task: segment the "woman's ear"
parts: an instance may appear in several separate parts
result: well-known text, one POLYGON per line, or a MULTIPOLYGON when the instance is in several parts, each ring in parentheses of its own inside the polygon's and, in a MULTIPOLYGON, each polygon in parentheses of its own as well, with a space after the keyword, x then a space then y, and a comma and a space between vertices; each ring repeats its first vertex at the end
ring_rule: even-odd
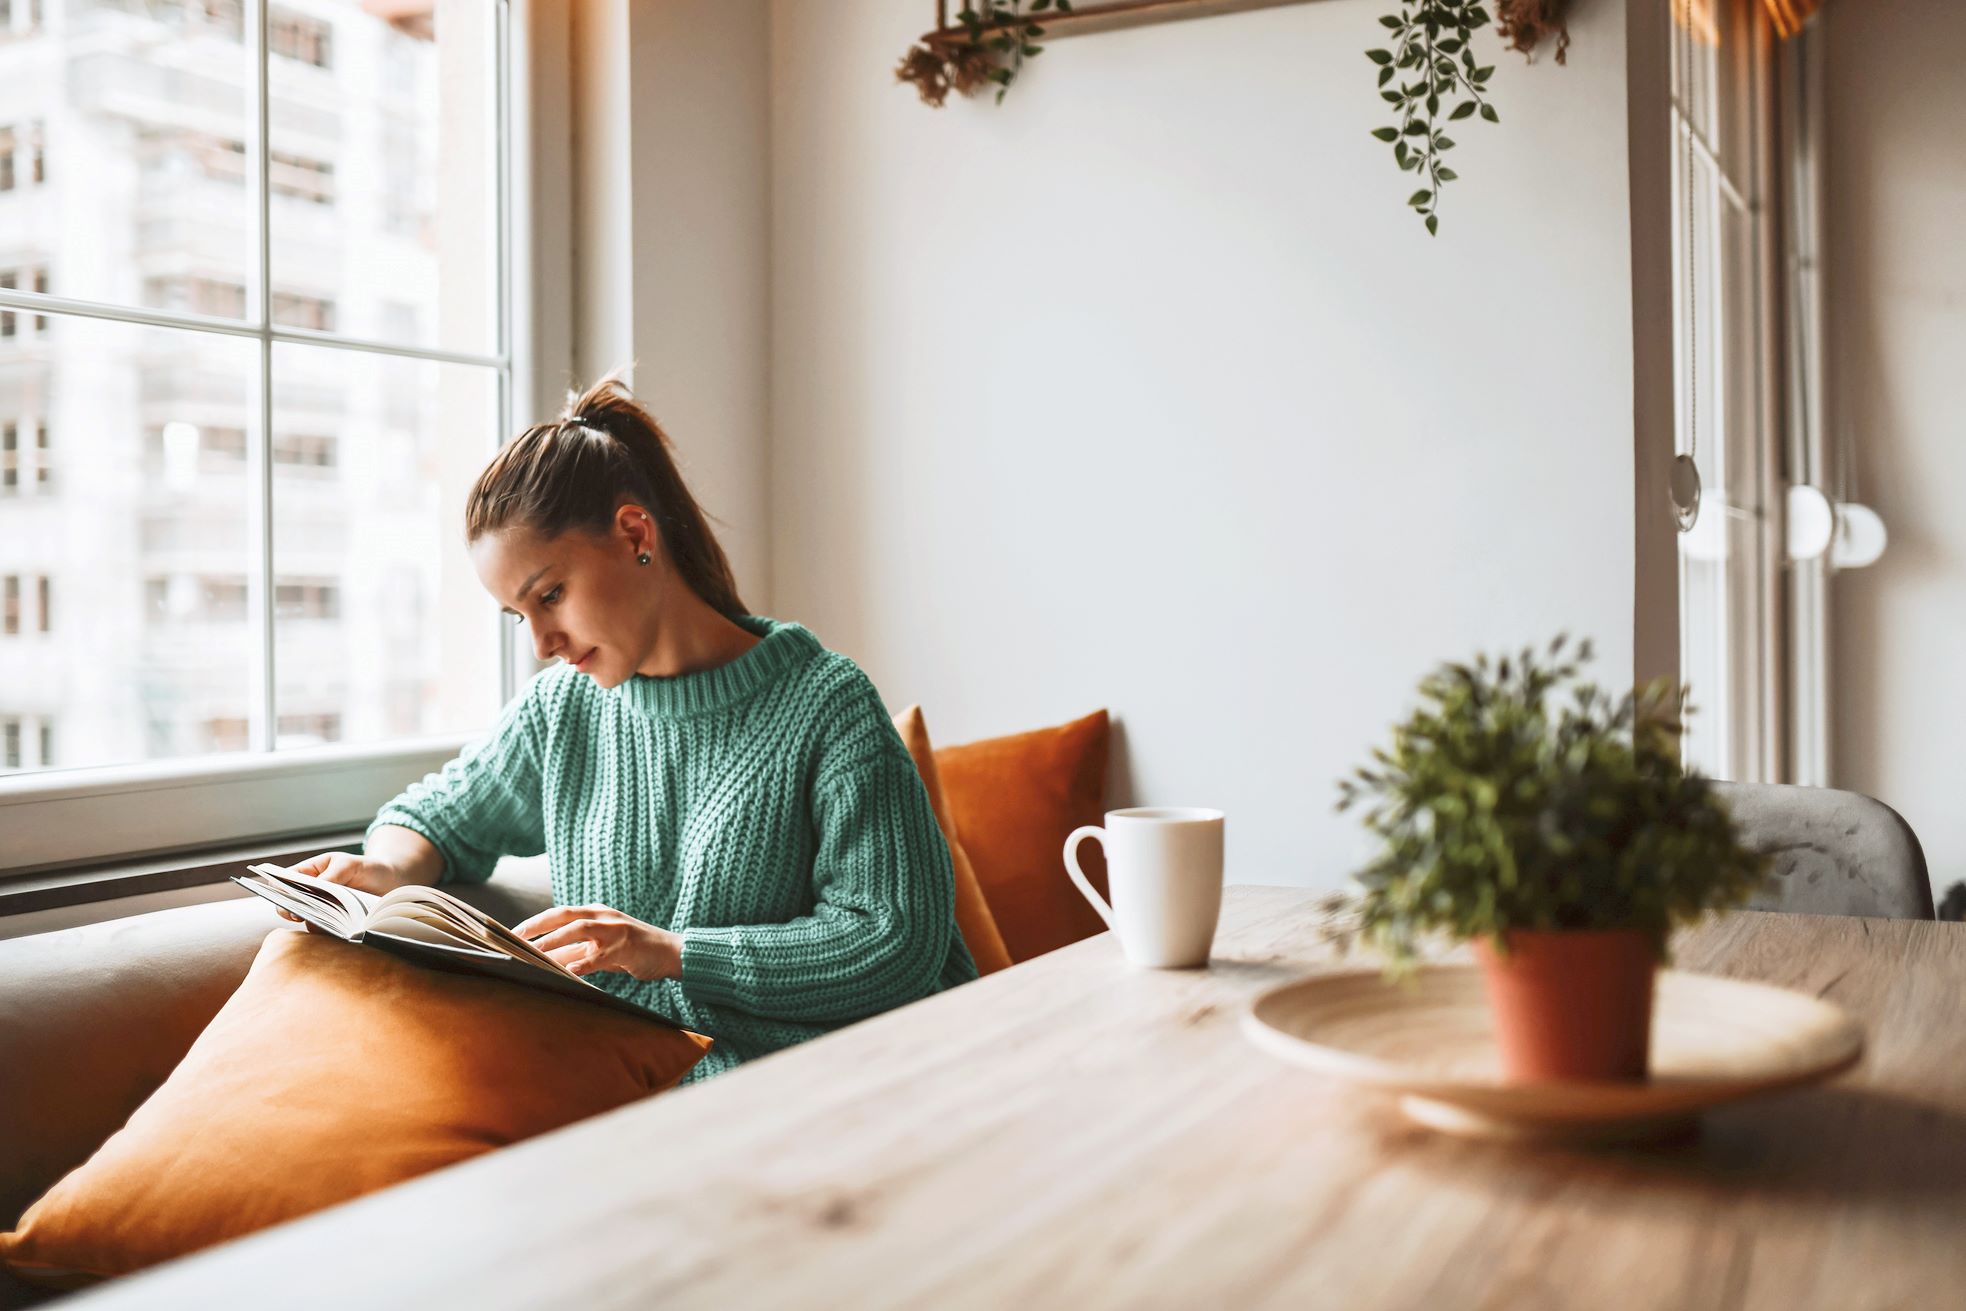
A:
POLYGON ((652 515, 643 507, 630 503, 618 507, 615 513, 616 530, 638 560, 645 555, 652 559, 660 553, 659 538, 652 515))

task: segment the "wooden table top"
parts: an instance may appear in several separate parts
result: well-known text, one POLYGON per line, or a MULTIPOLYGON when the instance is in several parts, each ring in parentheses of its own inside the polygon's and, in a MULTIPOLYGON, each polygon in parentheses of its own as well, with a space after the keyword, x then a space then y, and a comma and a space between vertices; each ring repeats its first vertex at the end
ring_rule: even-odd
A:
POLYGON ((1245 1002, 1267 986, 1335 964, 1317 938, 1306 889, 1232 886, 1208 971, 1134 971, 1106 934, 770 1059, 84 1295, 89 1307, 202 1305, 630 1308, 796 1306, 1155 1307, 1933 1307, 1966 1305, 1966 925, 1753 913, 1727 915, 1680 939, 1677 967, 1760 980, 1832 999, 1865 1021, 1865 1060, 1835 1082, 1707 1113, 1700 1137, 1671 1146, 1611 1151, 1536 1149, 1450 1139, 1409 1125, 1391 1105, 1256 1051, 1237 1028, 1245 1002))

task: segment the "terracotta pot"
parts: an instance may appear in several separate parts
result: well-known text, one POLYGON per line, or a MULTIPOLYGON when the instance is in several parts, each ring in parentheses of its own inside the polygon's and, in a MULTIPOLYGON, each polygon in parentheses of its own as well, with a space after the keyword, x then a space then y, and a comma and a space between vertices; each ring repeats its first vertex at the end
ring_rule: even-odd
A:
POLYGON ((1647 1076, 1653 992, 1658 961, 1655 938, 1644 930, 1580 930, 1572 931, 1515 931, 1508 934, 1509 954, 1501 955, 1486 938, 1475 943, 1494 1023, 1504 1078, 1510 1082, 1642 1080, 1647 1076))

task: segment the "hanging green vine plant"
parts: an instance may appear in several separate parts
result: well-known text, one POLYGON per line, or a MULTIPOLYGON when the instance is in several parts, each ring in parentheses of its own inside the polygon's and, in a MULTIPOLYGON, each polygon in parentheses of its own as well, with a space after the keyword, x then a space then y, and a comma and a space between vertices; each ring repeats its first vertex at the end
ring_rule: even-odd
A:
MULTIPOLYGON (((1499 123, 1499 113, 1486 96, 1494 65, 1478 65, 1471 47, 1473 33, 1492 22, 1485 0, 1401 0, 1399 13, 1380 17, 1379 23, 1394 34, 1390 48, 1369 49, 1365 55, 1378 66, 1377 81, 1381 98, 1399 114, 1398 124, 1373 130, 1372 136, 1392 146, 1396 164, 1426 183, 1407 199, 1432 235, 1438 233, 1440 190, 1459 176, 1442 158, 1456 143, 1442 127, 1478 115, 1487 122, 1499 123)), ((1570 39, 1562 17, 1568 0, 1495 0, 1501 15, 1499 35, 1530 59, 1540 40, 1555 39, 1557 63, 1563 63, 1570 39)))
POLYGON ((1488 122, 1499 122, 1499 114, 1484 92, 1495 69, 1477 65, 1469 44, 1474 31, 1491 21, 1481 0, 1406 0, 1398 14, 1381 17, 1379 22, 1394 33, 1393 47, 1367 50, 1367 57, 1379 66, 1378 81, 1381 97, 1400 114, 1399 124, 1374 130, 1372 136, 1391 145, 1397 165, 1427 183, 1409 197, 1408 204, 1418 212, 1430 234, 1438 233, 1440 188, 1458 176, 1442 157, 1457 144, 1443 129, 1443 123, 1461 121, 1478 114, 1488 122), (1458 99, 1459 103, 1442 116, 1445 102, 1458 99))

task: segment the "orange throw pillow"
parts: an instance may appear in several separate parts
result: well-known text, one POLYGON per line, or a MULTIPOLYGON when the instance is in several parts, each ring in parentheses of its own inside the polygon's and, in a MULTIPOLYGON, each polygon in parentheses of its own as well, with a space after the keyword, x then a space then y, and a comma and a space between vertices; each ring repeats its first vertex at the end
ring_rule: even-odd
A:
POLYGON ((960 931, 981 976, 990 974, 1013 963, 952 819, 920 705, 911 705, 892 717, 896 728, 921 775, 936 819, 950 849, 955 878, 956 918, 960 931))
MULTIPOLYGON (((1106 930, 1105 924, 1070 882, 1061 859, 1065 837, 1077 826, 1102 822, 1108 747, 1108 714, 1102 710, 1064 725, 939 749, 935 754, 943 789, 967 854, 1012 961, 1022 961, 1106 930)), ((1089 841, 1080 847, 1080 863, 1093 885, 1106 895, 1106 865, 1101 847, 1089 841)))
POLYGON ((498 980, 441 972, 321 934, 282 928, 269 934, 244 981, 165 1082, 98 1151, 27 1210, 14 1232, 0 1234, 0 1260, 29 1281, 70 1288, 142 1268, 303 1215, 674 1087, 710 1046, 709 1038, 498 980))

